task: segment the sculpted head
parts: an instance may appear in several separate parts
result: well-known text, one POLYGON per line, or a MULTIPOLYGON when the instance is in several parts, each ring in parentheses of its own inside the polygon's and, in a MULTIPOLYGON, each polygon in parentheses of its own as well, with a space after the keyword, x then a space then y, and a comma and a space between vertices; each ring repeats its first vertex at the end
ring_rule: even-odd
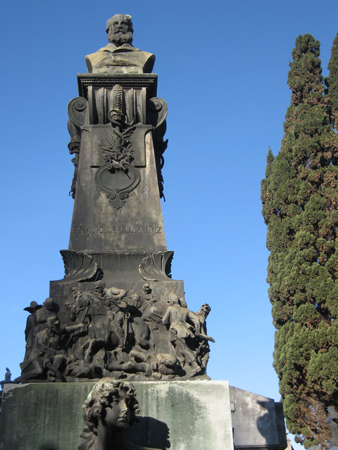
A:
POLYGON ((180 307, 180 301, 178 297, 175 293, 171 293, 168 298, 167 303, 169 303, 170 306, 174 306, 179 305, 180 307))
POLYGON ((109 378, 103 378, 95 384, 88 396, 83 405, 84 417, 85 422, 90 431, 96 435, 103 429, 118 433, 123 431, 135 422, 139 413, 138 401, 135 396, 135 392, 133 386, 129 384, 109 378))
POLYGON ((109 42, 114 44, 118 47, 126 43, 131 44, 133 39, 133 27, 130 15, 115 14, 112 18, 107 21, 107 25, 106 29, 107 35, 109 42))
POLYGON ((211 310, 211 308, 209 304, 203 304, 200 309, 199 313, 200 315, 205 317, 206 318, 209 314, 211 310))
POLYGON ((152 291, 150 287, 149 283, 144 283, 143 285, 143 289, 145 294, 150 294, 152 291))
POLYGON ((54 301, 52 297, 48 297, 43 303, 43 306, 45 306, 47 310, 52 311, 54 307, 54 301))

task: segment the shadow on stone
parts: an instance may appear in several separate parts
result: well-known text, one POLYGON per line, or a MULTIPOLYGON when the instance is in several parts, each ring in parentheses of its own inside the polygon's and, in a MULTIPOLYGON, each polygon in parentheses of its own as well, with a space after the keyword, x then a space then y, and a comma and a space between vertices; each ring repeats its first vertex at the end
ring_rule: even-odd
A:
POLYGON ((171 445, 169 439, 169 429, 167 424, 152 417, 145 416, 147 417, 139 417, 139 422, 134 424, 132 428, 128 429, 125 433, 126 438, 131 442, 138 445, 142 447, 159 448, 157 449, 165 450, 171 448, 171 445))
POLYGON ((257 403, 260 407, 261 413, 257 419, 257 428, 259 432, 264 439, 266 448, 285 448, 285 444, 286 434, 283 425, 284 420, 282 404, 277 402, 271 399, 267 399, 263 401, 257 401, 257 403), (263 407, 267 411, 263 413, 263 407))
POLYGON ((254 447, 262 449, 279 450, 283 450, 287 447, 286 436, 282 404, 266 397, 230 386, 230 398, 232 414, 232 426, 234 430, 234 445, 235 449, 251 449, 254 447))
POLYGON ((263 407, 266 411, 257 418, 257 428, 262 437, 265 439, 265 445, 269 440, 269 436, 268 438, 269 430, 269 425, 271 410, 271 401, 270 400, 266 401, 257 401, 257 404, 261 405, 260 406, 261 412, 263 407))
POLYGON ((44 444, 41 446, 40 446, 38 450, 58 450, 54 445, 44 444))

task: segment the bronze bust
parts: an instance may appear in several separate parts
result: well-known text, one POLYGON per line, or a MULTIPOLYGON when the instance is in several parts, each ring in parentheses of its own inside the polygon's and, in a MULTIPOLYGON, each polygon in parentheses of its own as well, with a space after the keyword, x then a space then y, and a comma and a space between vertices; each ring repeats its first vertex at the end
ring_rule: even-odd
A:
POLYGON ((106 30, 109 44, 96 52, 85 57, 87 68, 89 73, 105 73, 109 74, 124 73, 151 73, 155 60, 155 55, 143 51, 132 46, 133 34, 133 27, 130 15, 117 14, 107 21, 107 26, 106 30))

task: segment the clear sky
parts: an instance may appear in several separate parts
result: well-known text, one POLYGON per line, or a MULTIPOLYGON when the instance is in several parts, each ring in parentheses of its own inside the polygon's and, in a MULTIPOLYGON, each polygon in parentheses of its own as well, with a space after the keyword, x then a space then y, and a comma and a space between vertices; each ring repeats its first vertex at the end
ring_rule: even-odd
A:
POLYGON ((106 45, 105 21, 116 13, 129 14, 133 17, 135 46, 156 55, 154 72, 158 74, 158 95, 167 101, 169 107, 167 137, 169 141, 163 169, 166 201, 162 205, 168 249, 175 251, 172 269, 173 279, 184 279, 188 307, 195 312, 205 301, 213 307, 208 322, 208 334, 214 337, 208 371, 213 380, 228 380, 233 386, 279 400, 278 381, 272 366, 274 332, 266 281, 268 252, 265 245, 266 229, 261 215, 260 182, 264 176, 268 146, 277 155, 283 135, 283 123, 291 92, 286 84, 292 48, 298 35, 310 33, 320 41, 323 74, 327 76, 327 66, 333 40, 338 30, 338 1, 330 0, 321 3, 313 0, 223 0, 119 1, 87 0, 29 1, 19 0, 2 4, 1 38, 1 190, 2 294, 0 380, 8 366, 16 378, 20 373, 19 365, 24 355, 24 331, 27 313, 22 309, 34 300, 41 304, 49 294, 49 281, 63 278, 63 265, 59 250, 68 248, 73 201, 68 195, 73 173, 71 157, 68 153, 67 102, 78 95, 76 74, 86 72, 84 56, 106 45))

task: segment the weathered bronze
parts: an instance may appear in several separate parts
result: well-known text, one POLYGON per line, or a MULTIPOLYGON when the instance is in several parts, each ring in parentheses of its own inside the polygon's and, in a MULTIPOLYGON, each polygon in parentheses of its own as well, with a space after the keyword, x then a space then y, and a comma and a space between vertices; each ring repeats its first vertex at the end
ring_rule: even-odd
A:
POLYGON ((167 103, 156 96, 157 75, 150 74, 155 56, 131 47, 133 29, 130 15, 116 15, 107 22, 108 46, 85 58, 90 74, 78 74, 79 96, 68 104, 70 142, 69 146, 75 168, 71 191, 74 201, 74 208, 68 250, 61 251, 65 267, 65 278, 50 283, 50 296, 41 306, 34 302, 25 309, 30 313, 26 327, 26 352, 20 380, 70 381, 112 377, 116 379, 151 380, 189 379, 196 376, 206 377, 206 367, 209 356, 209 342, 215 342, 207 335, 205 322, 211 308, 205 304, 197 314, 189 310, 184 297, 183 281, 173 281, 170 274, 173 252, 167 250, 160 199, 163 194, 163 155, 168 142, 163 140, 166 129, 167 103))

